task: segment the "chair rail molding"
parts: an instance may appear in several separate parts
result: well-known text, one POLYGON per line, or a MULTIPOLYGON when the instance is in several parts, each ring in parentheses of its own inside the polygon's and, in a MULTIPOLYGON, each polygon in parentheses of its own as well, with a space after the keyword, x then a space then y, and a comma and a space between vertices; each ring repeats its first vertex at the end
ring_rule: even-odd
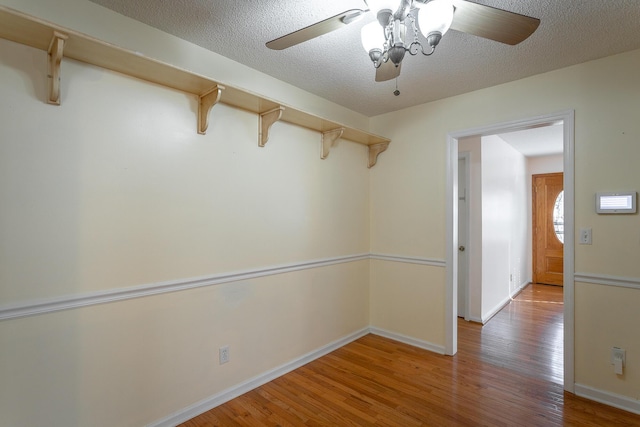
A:
POLYGON ((601 285, 620 287, 635 289, 640 290, 640 278, 623 277, 617 276, 586 273, 575 273, 574 278, 575 282, 589 283, 601 285))
POLYGON ((81 294, 69 295, 43 300, 28 301, 20 303, 0 306, 0 321, 13 319, 108 303, 198 288, 286 273, 370 259, 369 253, 343 256, 278 265, 240 271, 217 274, 209 276, 192 278, 141 285, 123 288, 118 288, 81 294))
POLYGON ((56 312, 66 310, 132 299, 197 288, 204 287, 286 273, 372 259, 394 262, 417 264, 443 268, 447 265, 443 260, 393 255, 362 253, 321 259, 276 265, 199 277, 140 285, 123 288, 116 288, 100 291, 62 296, 48 299, 27 301, 5 305, 0 305, 0 321, 8 320, 56 312))
POLYGON ((371 259, 387 261, 394 262, 416 264, 433 266, 438 267, 446 267, 446 261, 441 259, 424 258, 420 257, 407 256, 387 254, 371 253, 371 259))

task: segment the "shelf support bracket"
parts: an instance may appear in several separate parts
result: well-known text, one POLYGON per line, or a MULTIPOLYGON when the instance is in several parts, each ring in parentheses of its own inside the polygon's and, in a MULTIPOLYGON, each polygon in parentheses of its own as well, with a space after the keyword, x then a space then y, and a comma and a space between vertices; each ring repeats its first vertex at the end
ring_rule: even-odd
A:
POLYGON ((48 49, 48 72, 47 74, 49 86, 49 90, 47 102, 54 105, 60 105, 60 69, 63 56, 64 43, 68 38, 68 36, 60 32, 54 31, 53 36, 48 49))
POLYGON ((377 162, 378 156, 388 148, 390 142, 384 142, 382 143, 374 144, 369 146, 368 168, 372 168, 377 162))
POLYGON ((211 90, 199 96, 198 117, 198 133, 204 135, 209 125, 209 114, 211 110, 220 100, 222 91, 224 90, 224 86, 219 85, 215 85, 211 90))
POLYGON ((333 130, 324 132, 322 134, 322 144, 321 159, 325 159, 328 157, 330 149, 335 143, 342 135, 344 131, 344 128, 338 128, 333 130))
POLYGON ((259 114, 259 139, 258 143, 259 147, 264 147, 268 140, 269 136, 269 132, 272 125, 280 119, 285 108, 279 105, 277 108, 259 114))

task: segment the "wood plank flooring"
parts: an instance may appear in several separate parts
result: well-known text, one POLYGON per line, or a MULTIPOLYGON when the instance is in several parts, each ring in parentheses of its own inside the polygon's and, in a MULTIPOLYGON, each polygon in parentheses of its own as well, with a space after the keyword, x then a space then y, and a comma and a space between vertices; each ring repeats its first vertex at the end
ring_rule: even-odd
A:
POLYGON ((459 320, 458 353, 453 357, 439 355, 375 335, 368 335, 298 369, 182 424, 183 427, 226 426, 530 426, 640 426, 640 416, 565 393, 562 387, 562 288, 543 285, 529 285, 520 295, 484 326, 459 320))
POLYGON ((458 329, 459 333, 458 340, 459 351, 463 357, 476 357, 486 362, 531 376, 563 384, 563 287, 533 284, 528 286, 507 306, 483 326, 469 322, 459 322, 458 329))

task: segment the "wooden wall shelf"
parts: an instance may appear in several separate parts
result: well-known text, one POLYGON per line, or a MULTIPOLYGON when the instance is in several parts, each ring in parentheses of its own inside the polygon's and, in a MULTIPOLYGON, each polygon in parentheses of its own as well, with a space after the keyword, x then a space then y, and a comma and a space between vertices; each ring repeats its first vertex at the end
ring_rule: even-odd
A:
POLYGON ((49 56, 47 75, 49 82, 48 103, 60 105, 60 64, 63 57, 95 65, 154 83, 196 95, 199 100, 199 108, 197 120, 197 131, 202 134, 206 133, 212 108, 219 103, 255 113, 260 116, 258 144, 264 147, 269 137, 269 131, 272 125, 279 120, 307 128, 322 133, 321 158, 326 158, 333 143, 339 138, 369 146, 368 167, 375 166, 378 155, 387 149, 390 140, 379 136, 343 125, 240 89, 222 85, 216 81, 105 42, 0 5, 0 37, 48 52, 49 56))

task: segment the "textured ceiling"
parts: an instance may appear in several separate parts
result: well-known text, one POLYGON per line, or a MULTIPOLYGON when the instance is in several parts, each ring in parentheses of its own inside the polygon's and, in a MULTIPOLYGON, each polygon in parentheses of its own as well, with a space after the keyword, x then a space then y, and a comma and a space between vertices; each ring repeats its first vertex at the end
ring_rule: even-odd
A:
POLYGON ((96 3, 186 40, 365 115, 372 116, 515 80, 610 55, 640 48, 640 0, 480 0, 476 2, 539 18, 542 22, 533 36, 516 46, 510 46, 455 31, 446 33, 434 55, 429 57, 418 56, 405 58, 397 85, 402 94, 393 96, 396 80, 379 83, 374 82, 374 69, 360 42, 360 27, 375 19, 370 13, 362 20, 328 34, 282 51, 274 51, 265 47, 266 42, 349 9, 366 9, 364 0, 324 1, 298 0, 259 1, 239 0, 90 0, 96 3))

